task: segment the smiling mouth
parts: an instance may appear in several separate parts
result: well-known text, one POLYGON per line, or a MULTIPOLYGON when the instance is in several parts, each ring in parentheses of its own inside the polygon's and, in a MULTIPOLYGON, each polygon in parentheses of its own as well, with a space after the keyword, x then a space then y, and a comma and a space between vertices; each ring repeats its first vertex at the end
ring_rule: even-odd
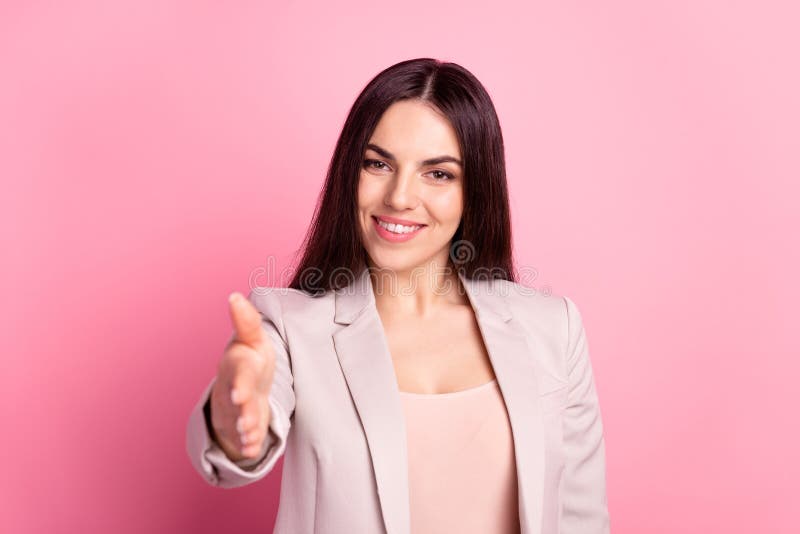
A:
POLYGON ((398 243, 407 241, 413 238, 428 225, 399 225, 392 223, 388 223, 379 219, 378 217, 372 215, 372 218, 377 234, 383 239, 389 242, 398 243))
POLYGON ((373 220, 382 228, 394 234, 403 235, 408 233, 412 233, 427 225, 421 224, 399 224, 386 222, 375 216, 372 216, 373 220))

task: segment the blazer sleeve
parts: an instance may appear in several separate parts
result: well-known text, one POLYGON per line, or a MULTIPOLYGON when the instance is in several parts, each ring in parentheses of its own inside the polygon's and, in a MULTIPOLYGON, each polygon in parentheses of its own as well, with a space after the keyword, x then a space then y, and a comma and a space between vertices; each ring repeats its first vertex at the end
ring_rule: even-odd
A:
POLYGON ((606 488, 605 447, 603 426, 585 332, 580 311, 572 300, 563 295, 566 307, 568 339, 567 343, 568 399, 564 414, 563 437, 564 441, 565 465, 561 489, 561 509, 560 534, 607 534, 610 530, 606 488))
POLYGON ((271 471, 285 450, 295 405, 290 354, 282 319, 279 295, 268 287, 249 292, 248 298, 262 315, 262 327, 271 339, 276 357, 274 377, 268 400, 271 416, 263 455, 258 459, 243 460, 239 462, 233 462, 215 440, 210 420, 210 396, 216 377, 211 380, 191 412, 186 428, 186 449, 193 467, 209 484, 225 488, 241 487, 261 479, 271 471))

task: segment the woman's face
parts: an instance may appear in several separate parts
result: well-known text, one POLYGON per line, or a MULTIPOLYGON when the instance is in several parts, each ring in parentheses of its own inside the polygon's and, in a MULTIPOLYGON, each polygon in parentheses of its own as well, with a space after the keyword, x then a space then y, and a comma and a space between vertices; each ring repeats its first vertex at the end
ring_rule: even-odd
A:
POLYGON ((463 210, 463 173, 457 136, 449 121, 430 107, 417 101, 405 100, 394 103, 384 112, 371 137, 363 158, 358 185, 358 208, 363 244, 374 266, 399 272, 412 272, 417 266, 421 268, 431 263, 443 267, 447 265, 450 242, 459 225, 463 210), (406 221, 404 227, 399 228, 393 225, 383 229, 379 224, 379 219, 389 223, 406 221))

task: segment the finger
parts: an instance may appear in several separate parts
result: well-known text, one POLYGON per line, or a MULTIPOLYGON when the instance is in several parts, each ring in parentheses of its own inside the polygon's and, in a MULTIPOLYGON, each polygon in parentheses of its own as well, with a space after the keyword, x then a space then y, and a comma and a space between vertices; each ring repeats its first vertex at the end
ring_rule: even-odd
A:
POLYGON ((256 349, 261 349, 266 341, 261 325, 261 315, 252 303, 239 292, 232 292, 229 297, 229 309, 234 330, 234 340, 243 343, 256 349))
POLYGON ((261 444, 265 433, 264 424, 263 410, 260 406, 261 402, 253 401, 243 407, 242 415, 237 420, 237 429, 239 436, 240 447, 244 448, 256 444, 261 444))
POLYGON ((256 458, 262 453, 263 442, 258 442, 260 443, 255 443, 248 445, 242 447, 241 452, 242 454, 251 459, 256 458))
POLYGON ((235 423, 236 429, 239 433, 244 434, 251 432, 254 429, 259 428, 263 418, 261 412, 263 411, 259 405, 260 403, 254 399, 242 406, 235 423))
POLYGON ((250 402, 253 398, 257 389, 257 376, 252 364, 246 360, 242 360, 238 365, 231 382, 231 400, 234 405, 243 406, 250 402))
POLYGON ((260 444, 263 433, 260 428, 254 428, 248 432, 240 433, 240 441, 243 446, 246 446, 254 444, 260 444))

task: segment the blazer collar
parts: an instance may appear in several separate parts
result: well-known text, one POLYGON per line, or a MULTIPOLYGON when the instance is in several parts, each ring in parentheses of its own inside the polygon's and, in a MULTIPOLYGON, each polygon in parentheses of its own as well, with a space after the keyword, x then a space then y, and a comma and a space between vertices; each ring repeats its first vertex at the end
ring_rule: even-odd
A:
MULTIPOLYGON (((410 521, 407 440, 404 415, 395 372, 381 320, 376 308, 372 284, 368 269, 364 268, 348 287, 335 291, 335 322, 346 326, 332 334, 336 353, 365 434, 372 462, 381 509, 387 534, 410 534, 410 521)), ((506 406, 513 435, 518 484, 518 508, 522 534, 541 534, 542 508, 545 464, 544 427, 539 407, 539 381, 533 352, 520 325, 515 321, 500 286, 489 281, 469 279, 458 273, 472 306, 506 406)))

